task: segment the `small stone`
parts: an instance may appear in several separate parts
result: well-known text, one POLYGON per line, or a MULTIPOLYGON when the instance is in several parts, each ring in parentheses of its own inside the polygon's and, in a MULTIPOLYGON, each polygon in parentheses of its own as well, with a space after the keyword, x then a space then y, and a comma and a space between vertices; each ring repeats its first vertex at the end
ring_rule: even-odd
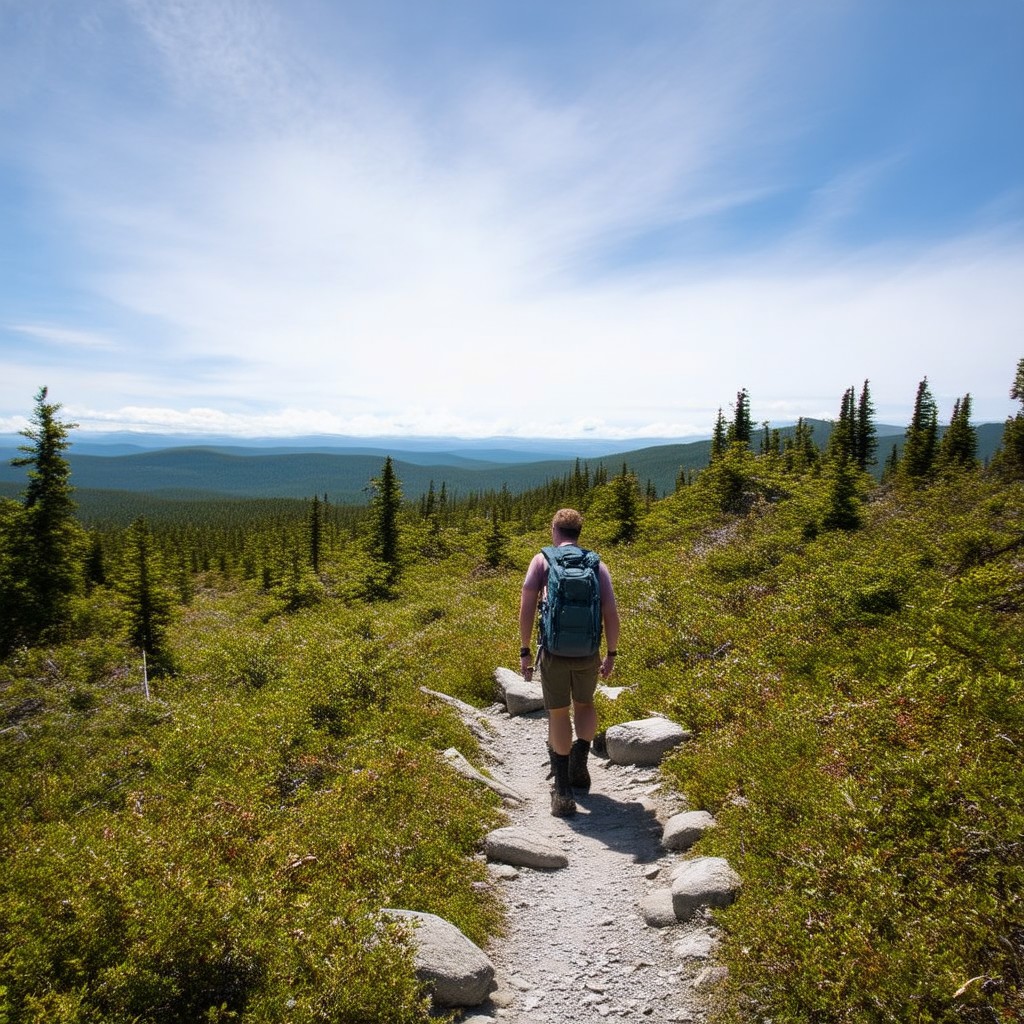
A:
POLYGON ((652 927, 660 928, 669 927, 678 923, 677 917, 673 902, 672 890, 667 889, 658 889, 646 896, 641 904, 641 913, 646 924, 652 927))
POLYGON ((667 849, 675 851, 684 851, 688 849, 702 837, 705 832, 716 825, 714 817, 706 811, 691 811, 675 815, 666 822, 663 832, 662 845, 667 849))
POLYGON ((702 971, 694 980, 692 984, 693 989, 700 991, 710 989, 715 987, 724 981, 728 976, 728 972, 727 968, 720 966, 709 966, 702 971))
POLYGON ((520 877, 520 873, 513 865, 499 863, 495 863, 490 866, 490 873, 497 879, 509 881, 514 880, 520 877))

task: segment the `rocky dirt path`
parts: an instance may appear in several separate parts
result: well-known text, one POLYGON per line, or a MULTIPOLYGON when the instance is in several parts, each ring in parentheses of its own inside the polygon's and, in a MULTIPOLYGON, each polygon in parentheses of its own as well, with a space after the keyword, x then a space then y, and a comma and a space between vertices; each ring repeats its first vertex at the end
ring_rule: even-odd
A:
POLYGON ((716 969, 707 956, 714 932, 706 917, 668 928, 648 927, 639 909, 643 899, 679 859, 659 845, 664 820, 684 808, 682 801, 659 793, 658 771, 618 765, 592 755, 590 765, 593 784, 589 794, 577 794, 577 815, 564 819, 551 816, 546 743, 547 721, 543 712, 512 717, 495 707, 487 715, 492 772, 528 798, 509 812, 512 824, 533 831, 565 850, 569 867, 548 871, 491 864, 495 884, 501 886, 509 909, 509 930, 487 950, 496 970, 498 987, 487 1003, 467 1013, 464 1024, 498 1020, 506 1024, 552 1024, 605 1019, 663 1022, 703 1021, 716 969))

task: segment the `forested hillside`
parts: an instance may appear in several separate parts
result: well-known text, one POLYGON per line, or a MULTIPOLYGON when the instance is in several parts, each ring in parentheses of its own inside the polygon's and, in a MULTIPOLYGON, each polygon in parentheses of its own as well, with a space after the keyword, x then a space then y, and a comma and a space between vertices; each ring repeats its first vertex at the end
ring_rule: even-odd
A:
POLYGON ((602 725, 663 712, 695 734, 662 768, 664 780, 719 820, 696 850, 726 856, 745 882, 738 902, 716 915, 725 937, 717 1020, 1015 1022, 1024 1011, 1024 359, 1010 390, 1023 409, 1006 423, 999 452, 983 467, 966 397, 943 433, 925 384, 898 459, 885 451, 848 392, 825 448, 807 431, 759 440, 740 400, 709 445, 709 464, 660 497, 630 465, 593 475, 580 463, 535 488, 452 496, 439 485, 409 500, 401 466, 378 462, 365 509, 322 500, 168 503, 153 517, 75 510, 67 452, 74 434, 42 391, 22 457, 31 482, 19 500, 0 500, 0 1021, 23 1022, 267 1021, 426 1022, 429 1010, 400 931, 381 920, 381 907, 403 907, 440 914, 484 946, 506 912, 475 854, 502 814, 498 799, 452 772, 440 752, 453 745, 473 757, 476 741, 455 714, 420 693, 424 681, 477 705, 491 702, 494 667, 517 664, 519 586, 555 509, 569 504, 584 511, 584 543, 599 550, 614 575, 623 621, 617 672, 623 696, 598 703, 602 725))
MULTIPOLYGON (((222 448, 194 446, 111 455, 69 453, 68 459, 78 491, 115 491, 159 495, 175 500, 235 497, 277 497, 306 498, 318 493, 339 504, 366 504, 368 480, 378 471, 384 455, 329 451, 276 452, 262 449, 222 448)), ((426 494, 432 484, 454 496, 480 495, 506 488, 516 494, 575 471, 577 459, 511 460, 517 453, 481 450, 471 456, 441 452, 397 452, 392 455, 406 494, 412 498, 426 494)), ((708 465, 712 441, 698 441, 685 444, 663 444, 578 460, 589 476, 617 473, 625 461, 645 489, 661 497, 675 490, 680 474, 694 474, 708 465)), ((976 428, 978 460, 986 464, 1000 444, 1003 424, 982 424, 976 428)), ((809 419, 799 428, 809 430, 816 446, 827 448, 833 424, 809 419)), ((15 493, 24 476, 5 462, 0 465, 0 493, 15 493)), ((903 429, 880 427, 878 434, 883 455, 888 455, 893 445, 902 450, 903 429)), ((795 438, 798 427, 783 427, 776 431, 779 445, 795 438)), ((753 439, 755 449, 772 444, 771 432, 761 429, 753 439)), ((946 428, 939 426, 939 438, 946 428)), ((874 470, 881 473, 881 461, 874 470)))

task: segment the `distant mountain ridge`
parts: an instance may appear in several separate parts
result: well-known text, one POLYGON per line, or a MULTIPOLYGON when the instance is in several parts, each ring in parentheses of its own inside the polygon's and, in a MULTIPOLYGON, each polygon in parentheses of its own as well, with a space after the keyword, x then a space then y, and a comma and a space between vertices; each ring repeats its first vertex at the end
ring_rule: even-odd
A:
MULTIPOLYGON (((416 498, 443 483, 451 495, 507 489, 516 494, 572 472, 577 458, 593 472, 602 463, 613 477, 626 462, 645 488, 649 482, 660 495, 673 491, 680 470, 697 471, 708 464, 711 440, 660 444, 588 454, 585 447, 612 446, 612 442, 587 441, 578 452, 575 447, 579 442, 537 440, 534 453, 467 442, 468 447, 449 449, 434 450, 418 443, 409 449, 394 447, 311 448, 283 445, 262 448, 254 445, 173 446, 160 449, 123 452, 113 440, 106 454, 95 454, 95 445, 80 445, 73 438, 68 456, 74 487, 81 489, 145 493, 174 498, 257 497, 306 498, 325 494, 335 503, 361 503, 367 500, 370 481, 379 474, 385 457, 391 455, 406 498, 416 498), (543 448, 546 444, 575 454, 559 456, 543 448)), ((3 493, 16 493, 26 482, 25 470, 9 465, 22 438, 0 435, 0 487, 3 493)), ((978 426, 979 458, 989 459, 1001 441, 1003 424, 985 424, 978 426)), ((893 443, 901 445, 905 428, 878 425, 878 461, 883 463, 893 443)), ((816 444, 824 448, 832 428, 830 421, 810 420, 816 444)), ((792 426, 779 429, 784 436, 792 433, 792 426)))

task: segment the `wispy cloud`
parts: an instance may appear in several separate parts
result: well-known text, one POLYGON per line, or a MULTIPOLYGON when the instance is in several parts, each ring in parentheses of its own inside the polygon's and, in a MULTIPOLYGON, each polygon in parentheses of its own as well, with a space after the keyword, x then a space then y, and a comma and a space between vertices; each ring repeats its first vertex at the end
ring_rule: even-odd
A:
MULTIPOLYGON (((59 84, 36 87, 51 100, 15 158, 40 181, 68 243, 70 284, 104 312, 101 329, 70 300, 7 315, 10 333, 94 356, 93 369, 65 376, 22 352, 22 376, 46 371, 86 422, 225 432, 617 433, 693 433, 743 385, 769 409, 833 415, 838 394, 867 375, 878 382, 880 406, 904 409, 925 372, 941 390, 975 392, 975 410, 1005 408, 1004 383, 1018 358, 1022 248, 1019 226, 996 239, 982 217, 922 237, 867 230, 866 211, 914 162, 910 143, 866 142, 845 159, 825 159, 824 129, 847 102, 859 54, 842 32, 860 14, 858 5, 710 4, 635 12, 663 31, 620 35, 606 14, 571 28, 572 60, 541 59, 526 41, 486 36, 486 52, 427 36, 414 49, 342 5, 139 0, 112 1, 33 36, 35 58, 59 84), (969 337, 978 337, 995 369, 979 381, 978 358, 963 349, 969 337), (455 66, 436 61, 433 48, 463 57, 455 66)), ((460 32, 454 13, 438 11, 439 32, 460 32)), ((10 405, 25 382, 19 375, 2 397, 10 405)))

